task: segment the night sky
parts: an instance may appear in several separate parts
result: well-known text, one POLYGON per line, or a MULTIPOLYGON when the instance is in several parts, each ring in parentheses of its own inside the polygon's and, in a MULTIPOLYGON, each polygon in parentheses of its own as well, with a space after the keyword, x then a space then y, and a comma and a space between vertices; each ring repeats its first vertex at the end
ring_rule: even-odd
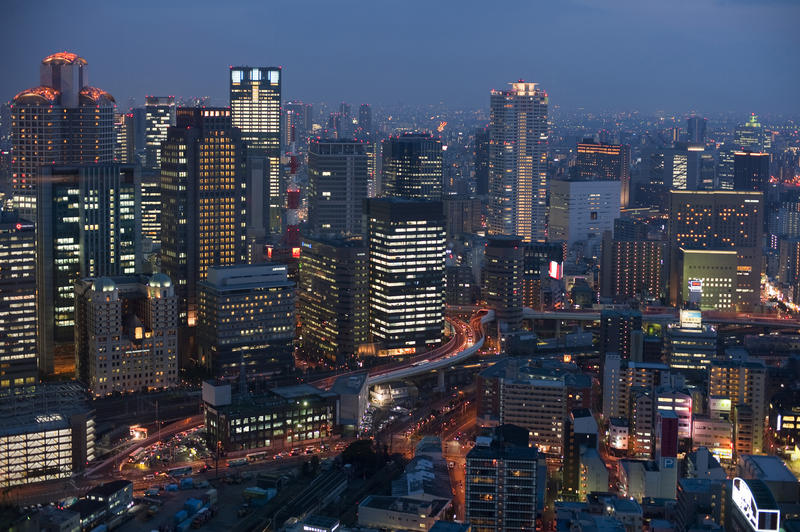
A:
POLYGON ((91 83, 112 93, 123 108, 131 96, 141 105, 144 95, 210 96, 215 104, 227 104, 228 65, 284 66, 284 98, 312 101, 393 104, 447 103, 455 106, 488 107, 488 91, 520 78, 538 82, 548 91, 552 102, 567 109, 610 110, 788 113, 800 113, 800 0, 538 0, 508 1, 374 0, 178 2, 94 1, 10 1, 2 2, 0 99, 8 100, 18 91, 37 84, 39 60, 53 51, 74 51, 89 61, 91 83))

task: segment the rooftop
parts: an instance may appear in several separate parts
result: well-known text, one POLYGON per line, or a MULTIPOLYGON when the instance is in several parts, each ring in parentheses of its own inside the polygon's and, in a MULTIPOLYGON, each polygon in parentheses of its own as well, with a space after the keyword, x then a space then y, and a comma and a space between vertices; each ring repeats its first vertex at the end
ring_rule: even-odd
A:
POLYGON ((788 468, 783 460, 777 456, 765 455, 742 455, 739 460, 743 462, 751 464, 757 472, 756 478, 769 482, 798 482, 797 478, 788 468))
POLYGON ((93 487, 87 492, 87 496, 91 496, 93 495, 104 498, 112 495, 128 487, 133 488, 132 482, 125 480, 115 480, 93 487))

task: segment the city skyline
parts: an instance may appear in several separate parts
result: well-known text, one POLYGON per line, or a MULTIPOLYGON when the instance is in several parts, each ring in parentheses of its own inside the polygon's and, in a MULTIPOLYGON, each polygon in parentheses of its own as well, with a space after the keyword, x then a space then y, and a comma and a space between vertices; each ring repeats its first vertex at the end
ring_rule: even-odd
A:
POLYGON ((37 34, 36 40, 5 59, 8 69, 18 73, 0 80, 0 99, 9 100, 34 78, 36 61, 55 50, 74 51, 93 64, 94 80, 114 95, 123 110, 132 96, 141 104, 145 95, 210 96, 214 105, 228 101, 226 67, 239 64, 280 64, 285 71, 284 99, 420 104, 443 101, 464 107, 485 108, 489 90, 506 88, 507 80, 526 79, 545 86, 555 105, 568 109, 666 111, 682 110, 798 113, 800 109, 792 90, 800 81, 800 72, 790 53, 800 42, 790 25, 800 12, 800 6, 786 1, 761 2, 711 0, 644 7, 626 0, 595 6, 583 0, 566 2, 513 6, 503 15, 506 25, 484 25, 488 7, 482 3, 414 5, 403 11, 352 2, 344 11, 321 2, 285 3, 264 7, 257 3, 221 7, 208 3, 165 7, 146 2, 136 7, 110 5, 92 6, 91 15, 77 18, 78 10, 54 3, 48 10, 34 10, 20 4, 8 8, 9 30, 0 38, 7 49, 18 49, 25 35, 37 34), (199 36, 212 31, 220 37, 201 47, 199 36), (324 53, 335 40, 342 52, 332 56, 324 53), (281 24, 302 14, 303 24, 281 24))

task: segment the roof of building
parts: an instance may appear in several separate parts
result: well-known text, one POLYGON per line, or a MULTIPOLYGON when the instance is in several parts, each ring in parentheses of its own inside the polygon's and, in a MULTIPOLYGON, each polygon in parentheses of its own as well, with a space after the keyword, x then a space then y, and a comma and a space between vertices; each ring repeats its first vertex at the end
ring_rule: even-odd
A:
POLYGON ((361 393, 365 386, 367 378, 367 372, 363 372, 353 375, 344 375, 337 378, 330 390, 340 395, 350 394, 351 395, 357 395, 361 393))
POLYGON ((74 64, 87 65, 87 61, 83 58, 74 53, 63 51, 65 52, 57 52, 49 55, 42 60, 42 64, 74 64))
POLYGON ((80 499, 69 507, 68 510, 79 513, 82 519, 97 513, 104 511, 106 507, 105 503, 96 500, 84 499, 80 499))
POLYGON ((326 391, 308 384, 299 384, 295 385, 274 388, 270 390, 273 394, 286 399, 297 399, 310 396, 326 397, 334 397, 338 394, 328 391, 326 391))
POLYGON ((363 500, 359 505, 360 506, 401 513, 418 515, 422 514, 430 516, 436 516, 445 506, 449 505, 450 501, 446 499, 438 499, 422 500, 413 498, 388 496, 370 495, 363 500))
POLYGON ((469 524, 446 521, 436 521, 429 531, 430 532, 468 532, 471 530, 471 526, 469 524))
POLYGON ((39 86, 27 89, 20 92, 15 95, 11 101, 15 104, 34 104, 51 105, 55 104, 59 101, 60 91, 54 88, 45 86, 39 86))
POLYGON ((757 478, 765 481, 780 482, 798 482, 797 478, 788 468, 783 460, 777 456, 767 455, 741 455, 739 461, 748 462, 754 465, 758 472, 757 478))
POLYGON ((303 524, 315 527, 329 529, 333 529, 339 524, 339 520, 335 518, 331 517, 324 516, 318 515, 310 515, 304 519, 303 524))
POLYGON ((0 435, 13 435, 70 428, 70 419, 73 415, 89 413, 88 398, 86 388, 75 382, 40 384, 24 388, 8 388, 0 390, 0 435))
POLYGON ((107 497, 129 487, 132 489, 133 485, 130 481, 120 479, 98 485, 92 488, 87 492, 87 496, 94 495, 102 497, 107 497))

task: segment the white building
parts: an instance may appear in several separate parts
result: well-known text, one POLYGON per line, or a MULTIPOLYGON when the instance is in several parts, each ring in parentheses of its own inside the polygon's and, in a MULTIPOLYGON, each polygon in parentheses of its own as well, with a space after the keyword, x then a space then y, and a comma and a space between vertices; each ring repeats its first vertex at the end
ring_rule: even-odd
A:
POLYGON ((578 243, 584 243, 584 256, 600 257, 603 231, 613 231, 614 220, 620 217, 620 181, 572 180, 552 180, 550 189, 549 239, 566 241, 570 249, 578 243))

